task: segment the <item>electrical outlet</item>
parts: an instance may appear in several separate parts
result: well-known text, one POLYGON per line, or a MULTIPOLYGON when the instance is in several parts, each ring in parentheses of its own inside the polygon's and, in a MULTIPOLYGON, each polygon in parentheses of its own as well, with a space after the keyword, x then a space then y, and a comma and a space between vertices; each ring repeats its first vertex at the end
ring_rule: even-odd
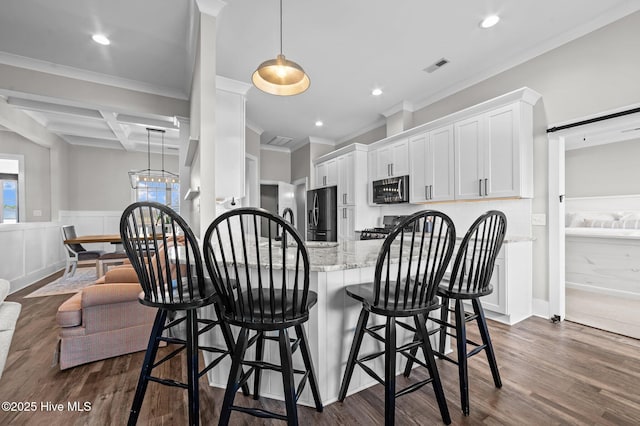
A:
POLYGON ((33 210, 33 216, 36 217, 41 217, 42 215, 42 211, 40 210, 33 210))
POLYGON ((535 226, 546 226, 546 215, 544 214, 532 214, 531 219, 532 225, 535 226))

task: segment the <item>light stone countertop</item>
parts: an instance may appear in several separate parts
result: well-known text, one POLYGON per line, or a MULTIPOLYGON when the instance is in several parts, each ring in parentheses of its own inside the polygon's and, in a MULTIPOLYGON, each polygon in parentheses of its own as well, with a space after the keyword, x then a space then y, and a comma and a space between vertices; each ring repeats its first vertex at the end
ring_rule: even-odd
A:
MULTIPOLYGON (((324 243, 310 242, 308 249, 310 264, 310 272, 324 272, 353 269, 371 267, 375 266, 384 239, 372 240, 345 241, 338 243, 324 243)), ((505 239, 505 244, 532 241, 532 237, 515 236, 505 239)), ((283 265, 279 249, 273 253, 273 264, 276 269, 280 269, 283 265)), ((288 250, 287 265, 291 266, 295 265, 294 250, 288 250)), ((256 267, 255 254, 255 249, 249 249, 249 265, 256 267)), ((266 261, 266 250, 260 249, 262 262, 266 261)), ((397 258, 392 258, 392 263, 398 262, 397 258)), ((407 258, 409 251, 405 251, 407 258)), ((458 241, 462 240, 461 236, 458 241)))

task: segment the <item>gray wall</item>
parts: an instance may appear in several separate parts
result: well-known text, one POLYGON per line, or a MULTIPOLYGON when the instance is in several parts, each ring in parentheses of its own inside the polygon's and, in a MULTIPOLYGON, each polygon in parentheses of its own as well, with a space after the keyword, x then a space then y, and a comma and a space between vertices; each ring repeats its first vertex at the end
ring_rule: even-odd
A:
MULTIPOLYGON (((147 154, 140 152, 128 152, 120 150, 104 149, 81 146, 71 146, 69 150, 69 164, 73 165, 69 182, 69 210, 122 210, 132 202, 132 193, 127 171, 147 168, 147 154)), ((178 157, 174 155, 165 155, 165 170, 178 173, 178 157)), ((151 169, 161 168, 161 156, 157 154, 151 154, 151 169)))
POLYGON ((289 183, 291 180, 291 154, 288 152, 275 151, 264 149, 262 149, 260 153, 260 179, 264 180, 281 181, 289 183))
POLYGON ((311 170, 310 147, 311 144, 305 144, 305 145, 296 150, 291 153, 291 180, 292 182, 298 179, 310 176, 311 170))
MULTIPOLYGON (((386 124, 382 124, 382 125, 359 135, 347 141, 336 146, 336 149, 340 148, 353 143, 370 144, 374 142, 378 141, 387 137, 387 129, 386 124)), ((414 119, 414 125, 421 124, 423 123, 415 123, 414 119)))
POLYGON ((24 164, 25 196, 26 200, 19 200, 23 203, 18 207, 26 212, 26 222, 51 221, 51 192, 50 153, 49 149, 36 144, 15 133, 6 131, 0 131, 0 153, 9 154, 19 154, 24 156, 24 164), (34 210, 40 210, 43 215, 39 217, 33 216, 34 210))
POLYGON ((626 141, 573 150, 565 151, 565 189, 567 197, 605 196, 640 194, 640 139, 626 141))

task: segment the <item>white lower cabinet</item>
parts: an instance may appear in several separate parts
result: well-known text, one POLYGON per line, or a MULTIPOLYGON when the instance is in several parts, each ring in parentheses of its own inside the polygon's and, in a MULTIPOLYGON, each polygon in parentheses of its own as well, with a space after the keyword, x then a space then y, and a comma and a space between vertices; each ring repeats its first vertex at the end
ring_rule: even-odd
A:
POLYGON ((339 241, 350 240, 356 240, 355 229, 355 222, 356 206, 342 206, 338 208, 338 219, 337 217, 338 225, 338 237, 339 241))
MULTIPOLYGON (((523 241, 511 241, 504 244, 497 256, 491 280, 494 292, 480 299, 487 318, 512 325, 531 316, 533 311, 532 278, 532 241, 527 240, 523 241)), ((472 311, 470 302, 466 310, 472 311)))

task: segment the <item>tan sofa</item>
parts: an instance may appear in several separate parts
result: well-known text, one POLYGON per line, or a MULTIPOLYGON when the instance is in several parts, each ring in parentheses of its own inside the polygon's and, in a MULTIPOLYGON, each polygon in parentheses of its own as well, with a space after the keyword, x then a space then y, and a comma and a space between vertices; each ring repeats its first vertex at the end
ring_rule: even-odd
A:
POLYGON ((156 309, 145 306, 138 301, 138 297, 142 290, 138 282, 137 275, 132 267, 126 265, 111 269, 94 284, 87 287, 67 300, 59 307, 56 319, 60 328, 59 333, 60 342, 59 353, 59 361, 60 369, 65 369, 82 364, 138 351, 145 350, 156 314, 156 309))

